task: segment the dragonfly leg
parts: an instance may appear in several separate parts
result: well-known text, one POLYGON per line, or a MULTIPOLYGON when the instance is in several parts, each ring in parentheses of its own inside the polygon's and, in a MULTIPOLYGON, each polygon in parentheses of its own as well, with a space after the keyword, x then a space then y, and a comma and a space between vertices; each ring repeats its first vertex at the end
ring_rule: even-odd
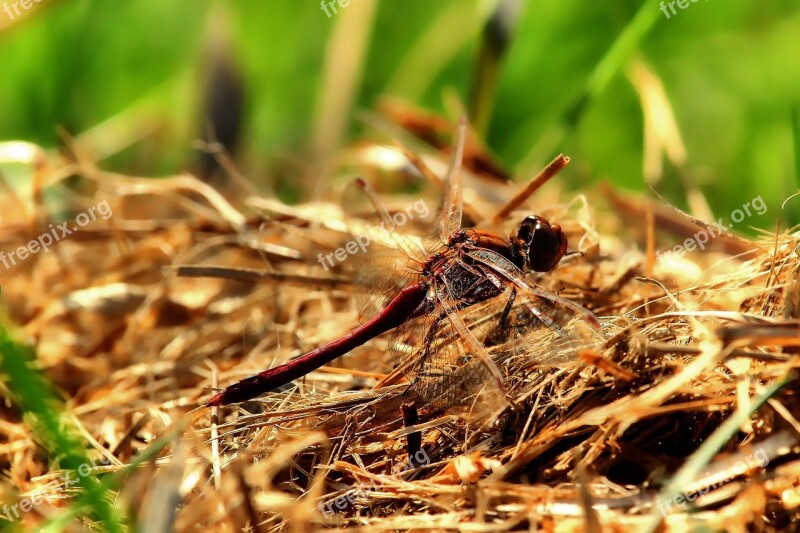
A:
POLYGON ((516 288, 513 288, 500 317, 497 328, 490 336, 490 340, 491 344, 496 345, 502 344, 503 342, 507 341, 510 334, 509 327, 509 317, 515 301, 517 294, 516 288))
POLYGON ((416 369, 420 370, 414 378, 412 383, 416 384, 421 378, 429 378, 434 377, 432 374, 422 371, 429 356, 440 323, 447 315, 443 311, 434 316, 432 323, 425 335, 423 342, 423 347, 420 356, 415 364, 416 369))
POLYGON ((445 318, 446 314, 444 313, 440 313, 435 317, 431 326, 428 330, 425 337, 424 342, 424 347, 420 361, 426 361, 437 332, 440 322, 445 318))
POLYGON ((403 391, 401 395, 401 396, 405 397, 407 395, 414 385, 414 383, 413 382, 409 382, 405 389, 403 391))
POLYGON ((503 332, 507 331, 508 327, 508 319, 515 300, 516 299, 517 291, 514 287, 504 308, 499 324, 499 329, 503 332))
MULTIPOLYGON (((412 401, 401 404, 401 410, 403 417, 403 423, 405 427, 413 426, 419 423, 419 416, 415 402, 412 401)), ((412 461, 412 456, 415 456, 421 450, 422 436, 421 432, 415 431, 406 435, 407 443, 407 448, 409 463, 412 461)))

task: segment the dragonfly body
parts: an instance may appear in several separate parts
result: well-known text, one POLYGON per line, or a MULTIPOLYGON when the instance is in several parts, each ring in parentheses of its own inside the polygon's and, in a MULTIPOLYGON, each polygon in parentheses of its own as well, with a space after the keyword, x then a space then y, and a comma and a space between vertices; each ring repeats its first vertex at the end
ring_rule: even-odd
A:
MULTIPOLYGON (((207 402, 206 406, 218 406, 247 400, 290 382, 328 363, 377 336, 416 318, 434 313, 444 291, 452 304, 452 309, 460 310, 499 295, 505 290, 502 274, 492 273, 480 259, 487 254, 502 258, 518 270, 549 271, 556 265, 566 250, 567 239, 559 226, 550 224, 539 216, 529 216, 521 223, 516 232, 507 239, 492 233, 471 229, 463 229, 455 232, 443 248, 427 258, 416 281, 400 290, 384 309, 369 320, 342 337, 282 365, 262 372, 232 385, 215 395, 207 402)), ((425 355, 427 355, 439 323, 447 317, 446 313, 440 312, 434 319, 426 339, 425 355)))
POLYGON ((205 405, 209 406, 218 406, 247 400, 297 379, 345 354, 375 337, 394 328, 414 314, 424 302, 429 289, 422 284, 416 283, 403 289, 389 304, 384 311, 342 337, 275 368, 270 369, 235 383, 212 397, 205 405))

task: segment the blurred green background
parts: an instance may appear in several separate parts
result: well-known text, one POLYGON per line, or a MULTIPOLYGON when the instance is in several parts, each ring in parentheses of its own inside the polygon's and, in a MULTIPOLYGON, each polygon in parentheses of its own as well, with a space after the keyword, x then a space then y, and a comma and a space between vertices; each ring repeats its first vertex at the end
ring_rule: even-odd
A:
POLYGON ((782 227, 800 222, 799 198, 780 204, 798 189, 800 162, 800 10, 797 0, 771 0, 767 2, 682 1, 677 3, 633 0, 602 1, 355 0, 328 17, 317 0, 222 1, 200 0, 130 0, 126 2, 59 0, 36 3, 28 12, 14 15, 13 6, 0 12, 0 140, 22 139, 55 149, 61 144, 60 129, 96 148, 92 153, 102 168, 154 177, 190 168, 197 159, 214 52, 223 55, 230 74, 243 90, 235 163, 261 189, 295 202, 312 196, 316 189, 292 176, 298 166, 337 151, 365 131, 356 112, 373 108, 379 96, 394 96, 447 116, 448 94, 455 94, 469 107, 477 90, 484 104, 476 127, 499 160, 521 181, 561 151, 574 158, 563 177, 575 189, 606 179, 627 190, 647 190, 647 183, 684 208, 693 189, 702 192, 716 216, 723 216, 761 194, 770 210, 741 224, 772 228, 780 217, 782 227), (497 71, 497 86, 492 90, 492 69, 497 71))

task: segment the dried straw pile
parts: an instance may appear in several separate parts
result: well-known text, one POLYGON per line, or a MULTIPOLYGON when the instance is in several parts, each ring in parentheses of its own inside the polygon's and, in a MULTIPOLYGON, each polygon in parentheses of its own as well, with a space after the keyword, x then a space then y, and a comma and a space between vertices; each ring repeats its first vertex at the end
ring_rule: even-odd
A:
MULTIPOLYGON (((611 191, 590 203, 549 186, 506 220, 502 231, 533 210, 563 224, 573 249, 581 249, 540 282, 592 310, 602 319, 604 343, 556 365, 539 365, 535 355, 504 361, 510 407, 492 427, 478 427, 445 412, 420 406, 420 424, 405 427, 400 408, 409 398, 404 383, 374 388, 390 370, 382 338, 309 375, 300 385, 241 405, 211 410, 201 406, 213 390, 342 335, 358 323, 346 265, 327 273, 317 262, 318 251, 332 250, 347 238, 336 204, 317 203, 292 207, 241 193, 223 196, 193 178, 177 177, 157 181, 110 175, 83 164, 41 166, 38 183, 47 184, 77 173, 85 195, 72 197, 61 212, 43 200, 33 212, 9 195, 4 200, 0 244, 7 251, 36 238, 50 222, 61 222, 106 199, 114 215, 86 225, 52 248, 3 271, 2 293, 7 313, 36 347, 39 366, 61 392, 92 453, 113 462, 103 472, 120 470, 148 449, 156 455, 120 480, 120 505, 128 505, 144 531, 309 530, 323 526, 355 529, 580 530, 708 527, 713 529, 774 531, 796 528, 800 501, 798 447, 800 400, 797 394, 800 299, 798 234, 771 234, 756 243, 723 234, 711 250, 661 262, 641 250, 679 242, 699 229, 690 219, 658 204, 618 197, 611 191), (217 266, 241 270, 218 277, 178 276, 177 265, 217 266), (422 434, 422 452, 408 458, 409 435, 422 434)), ((23 517, 31 527, 70 503, 73 493, 59 484, 58 463, 42 454, 35 436, 11 402, 5 402, 0 433, 3 502, 46 491, 43 502, 23 517)), ((495 210, 467 193, 474 214, 495 210)), ((407 206, 407 198, 385 198, 390 206, 407 206)))

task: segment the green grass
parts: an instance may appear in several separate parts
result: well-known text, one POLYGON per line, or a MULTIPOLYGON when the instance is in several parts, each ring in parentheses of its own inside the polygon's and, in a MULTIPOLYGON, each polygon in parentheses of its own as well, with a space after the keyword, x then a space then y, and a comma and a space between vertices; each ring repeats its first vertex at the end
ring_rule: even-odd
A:
MULTIPOLYGON (((679 176, 685 176, 703 190, 719 217, 761 194, 771 208, 765 216, 746 221, 753 226, 772 227, 779 217, 784 225, 800 223, 797 200, 781 212, 780 203, 798 189, 796 89, 800 85, 795 46, 800 27, 800 10, 794 0, 776 0, 768 4, 697 2, 667 20, 655 0, 601 3, 567 0, 560 2, 523 2, 509 48, 489 66, 497 69, 489 100, 481 102, 479 125, 490 147, 522 177, 561 150, 576 161, 564 175, 576 188, 606 177, 624 188, 642 190, 642 116, 638 96, 623 72, 631 56, 643 59, 663 81, 689 154, 686 169, 666 168, 663 188, 673 202, 685 206, 679 176)), ((342 22, 342 11, 328 19, 316 1, 278 0, 266 3, 242 0, 216 4, 208 0, 136 0, 120 5, 88 0, 66 0, 48 5, 26 20, 11 24, 0 37, 5 81, 0 87, 0 139, 27 139, 48 146, 57 145, 56 124, 76 134, 143 102, 155 108, 163 121, 162 130, 101 164, 120 171, 162 174, 185 168, 198 132, 199 75, 206 61, 202 50, 210 19, 226 14, 231 42, 247 91, 241 164, 245 173, 267 188, 279 189, 300 200, 312 192, 292 189, 293 177, 281 157, 307 153, 324 91, 322 71, 334 26, 342 22)), ((361 83, 356 86, 353 110, 370 108, 378 97, 388 94, 443 112, 443 91, 452 90, 469 103, 482 42, 482 27, 495 2, 482 0, 380 2, 371 23, 361 83)), ((345 142, 362 129, 349 112, 345 142)))
MULTIPOLYGON (((48 382, 35 367, 35 358, 32 350, 13 339, 9 331, 0 325, 0 371, 3 375, 3 380, 11 393, 13 402, 34 433, 49 462, 55 463, 66 472, 60 479, 70 480, 69 491, 79 491, 71 509, 50 526, 54 530, 59 530, 75 516, 82 516, 91 521, 102 525, 107 532, 127 531, 126 518, 114 504, 117 495, 92 473, 84 475, 92 464, 87 452, 87 443, 78 436, 78 432, 65 412, 63 404, 52 391, 48 382)), ((5 502, 11 506, 18 502, 5 502)), ((16 514, 9 511, 11 518, 16 514)))
MULTIPOLYGON (((674 203, 685 208, 686 182, 702 189, 716 215, 723 217, 760 194, 769 208, 765 215, 749 218, 735 230, 747 232, 747 225, 771 229, 779 219, 783 228, 800 223, 800 196, 780 206, 800 186, 800 77, 796 43, 800 28, 800 8, 795 0, 774 0, 768 3, 708 1, 695 3, 667 20, 655 0, 523 2, 506 47, 492 48, 483 31, 496 3, 490 0, 383 0, 367 21, 363 69, 345 117, 343 145, 364 132, 354 112, 371 108, 379 97, 390 95, 445 113, 444 93, 453 91, 478 114, 478 128, 488 145, 521 180, 562 151, 574 160, 561 177, 577 190, 607 178, 621 188, 643 191, 643 119, 639 97, 625 73, 632 57, 643 60, 662 81, 689 156, 683 169, 667 166, 658 188, 674 203)), ((284 198, 307 199, 313 191, 297 187, 285 154, 300 160, 308 153, 322 114, 320 104, 333 88, 324 84, 323 72, 331 38, 346 13, 327 18, 315 0, 234 0, 226 3, 209 0, 131 0, 122 4, 95 0, 63 0, 45 3, 31 17, 11 24, 0 34, 0 140, 24 139, 52 148, 59 146, 58 126, 78 135, 114 117, 139 115, 145 111, 160 119, 159 130, 99 164, 112 170, 158 176, 184 169, 192 157, 192 141, 199 136, 199 104, 208 28, 224 14, 237 68, 241 71, 247 95, 239 167, 266 191, 277 190, 284 198)), ((65 413, 64 406, 35 367, 33 353, 0 326, 0 371, 18 409, 31 425, 47 457, 77 478, 80 495, 63 521, 79 515, 117 532, 129 528, 128 519, 115 505, 114 477, 78 476, 80 465, 88 463, 88 449, 65 413)), ((30 172, 17 166, 0 170, 25 188, 30 172)))

